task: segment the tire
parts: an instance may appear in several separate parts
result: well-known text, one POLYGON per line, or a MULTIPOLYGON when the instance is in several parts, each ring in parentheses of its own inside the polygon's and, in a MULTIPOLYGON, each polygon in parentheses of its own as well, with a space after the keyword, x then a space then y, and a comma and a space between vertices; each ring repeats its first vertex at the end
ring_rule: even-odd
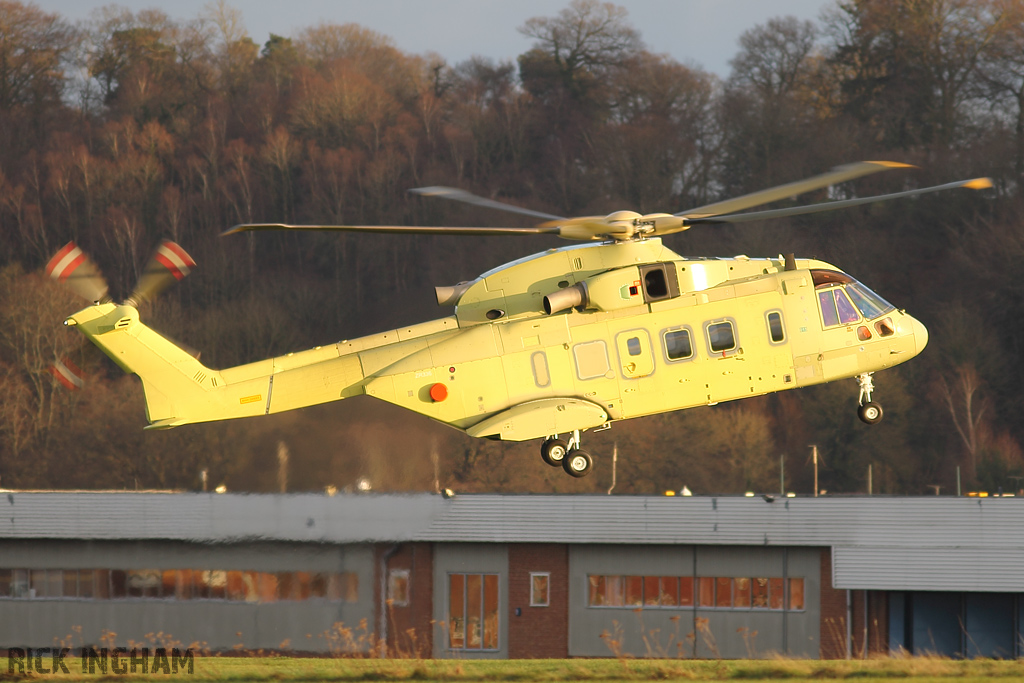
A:
POLYGON ((858 408, 858 417, 867 424, 875 424, 882 420, 883 412, 881 405, 875 402, 869 402, 858 408))
POLYGON ((569 451, 564 458, 562 465, 565 472, 575 478, 580 478, 589 474, 593 466, 593 459, 589 453, 580 449, 574 449, 569 451))
POLYGON ((548 439, 543 442, 541 446, 541 456, 545 463, 553 467, 557 467, 562 466, 566 454, 568 450, 568 445, 564 440, 558 439, 548 439))

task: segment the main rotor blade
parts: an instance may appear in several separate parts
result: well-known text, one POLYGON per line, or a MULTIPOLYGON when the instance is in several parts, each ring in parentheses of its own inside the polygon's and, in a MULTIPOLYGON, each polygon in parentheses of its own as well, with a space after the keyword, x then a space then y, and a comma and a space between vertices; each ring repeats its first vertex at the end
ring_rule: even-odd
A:
POLYGON ((815 204, 805 206, 746 213, 712 216, 705 218, 685 219, 688 225, 723 223, 737 223, 808 214, 842 209, 865 204, 881 202, 903 197, 910 197, 945 190, 963 188, 979 190, 992 187, 992 181, 988 178, 977 178, 969 180, 958 181, 936 186, 883 195, 815 204))
POLYGON ((881 171, 897 168, 911 168, 912 166, 896 162, 880 161, 866 161, 839 166, 823 174, 806 179, 752 193, 738 197, 710 204, 674 214, 688 219, 704 218, 717 215, 728 214, 788 198, 881 171))
POLYGON ((390 226, 368 225, 297 225, 273 223, 245 224, 236 225, 221 234, 224 236, 249 231, 278 230, 286 230, 305 231, 310 230, 408 234, 414 234, 499 236, 541 234, 559 234, 558 228, 539 226, 529 227, 505 227, 501 228, 485 227, 448 227, 426 226, 390 226))
POLYGON ((408 191, 422 196, 437 197, 467 203, 475 205, 539 218, 555 220, 562 220, 563 217, 532 210, 481 197, 461 189, 441 186, 430 186, 432 187, 413 188, 408 191))

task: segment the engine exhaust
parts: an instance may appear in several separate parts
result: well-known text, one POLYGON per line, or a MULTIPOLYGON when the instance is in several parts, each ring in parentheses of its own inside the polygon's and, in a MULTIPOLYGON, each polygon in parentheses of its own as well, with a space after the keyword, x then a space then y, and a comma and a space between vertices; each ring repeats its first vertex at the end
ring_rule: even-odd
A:
POLYGON ((585 282, 581 282, 569 287, 567 287, 544 297, 543 302, 545 312, 549 315, 556 313, 575 307, 586 307, 589 303, 589 298, 585 282))
POLYGON ((439 286, 435 287, 435 291, 437 302, 439 306, 455 306, 461 297, 472 284, 472 282, 465 281, 453 286, 439 286))

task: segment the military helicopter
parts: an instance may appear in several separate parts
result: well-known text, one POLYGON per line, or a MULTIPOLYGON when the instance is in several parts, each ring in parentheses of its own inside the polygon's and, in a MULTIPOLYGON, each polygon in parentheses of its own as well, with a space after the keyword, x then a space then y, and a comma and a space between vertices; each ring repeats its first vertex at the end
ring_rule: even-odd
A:
POLYGON ((144 388, 149 429, 164 429, 191 423, 265 415, 365 394, 419 413, 476 437, 514 441, 540 439, 542 460, 576 478, 592 471, 593 457, 582 448, 581 434, 622 420, 850 378, 859 383, 858 414, 869 425, 882 419, 882 407, 873 400, 873 373, 909 360, 924 350, 929 335, 923 325, 832 264, 788 255, 775 258, 685 258, 666 247, 660 238, 698 225, 745 222, 826 211, 956 188, 983 189, 992 183, 982 178, 884 195, 755 212, 745 210, 904 165, 892 162, 860 162, 837 167, 818 176, 673 214, 618 211, 607 216, 565 218, 501 203, 452 188, 418 188, 414 192, 527 215, 544 222, 524 228, 251 224, 234 226, 225 235, 254 230, 339 230, 394 233, 477 235, 545 234, 588 243, 555 248, 502 265, 467 282, 435 288, 438 305, 454 307, 454 315, 219 371, 205 366, 197 357, 139 321, 138 303, 172 280, 181 278, 196 264, 177 244, 164 242, 135 292, 121 305, 108 300, 96 268, 71 244, 47 268, 94 303, 66 319, 127 372, 139 375, 144 388))

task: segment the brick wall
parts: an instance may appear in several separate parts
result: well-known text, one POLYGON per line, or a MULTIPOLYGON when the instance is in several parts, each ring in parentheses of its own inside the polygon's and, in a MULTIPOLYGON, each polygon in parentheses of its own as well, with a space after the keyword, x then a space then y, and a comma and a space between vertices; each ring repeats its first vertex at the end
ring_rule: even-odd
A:
MULTIPOLYGON (((387 607, 388 629, 388 648, 392 656, 432 657, 433 619, 433 549, 431 543, 406 543, 400 545, 397 551, 388 561, 386 570, 409 570, 409 602, 407 606, 391 605, 387 607)), ((389 547, 383 546, 378 548, 378 565, 389 547)), ((378 575, 375 588, 376 604, 380 604, 379 586, 380 579, 378 575)))
POLYGON ((853 627, 854 657, 859 658, 865 655, 865 592, 867 596, 867 655, 888 654, 888 592, 882 591, 852 591, 853 610, 854 614, 853 627))
POLYGON ((568 653, 568 549, 566 545, 552 544, 510 544, 508 548, 509 568, 509 619, 508 650, 510 658, 566 658, 568 653), (550 605, 546 607, 530 607, 530 572, 550 572, 550 605), (520 616, 516 616, 516 609, 520 609, 520 616))
POLYGON ((820 659, 842 659, 846 657, 847 639, 847 602, 846 590, 832 588, 832 557, 831 548, 821 548, 820 601, 821 608, 820 619, 820 659))
MULTIPOLYGON (((888 654, 888 593, 884 591, 868 591, 852 590, 850 594, 852 612, 851 631, 852 649, 851 656, 855 659, 878 654, 888 654), (867 641, 865 654, 865 592, 867 599, 867 641)), ((832 561, 830 548, 823 548, 821 552, 821 596, 820 655, 821 659, 838 659, 846 657, 847 643, 847 590, 832 588, 832 561)))

